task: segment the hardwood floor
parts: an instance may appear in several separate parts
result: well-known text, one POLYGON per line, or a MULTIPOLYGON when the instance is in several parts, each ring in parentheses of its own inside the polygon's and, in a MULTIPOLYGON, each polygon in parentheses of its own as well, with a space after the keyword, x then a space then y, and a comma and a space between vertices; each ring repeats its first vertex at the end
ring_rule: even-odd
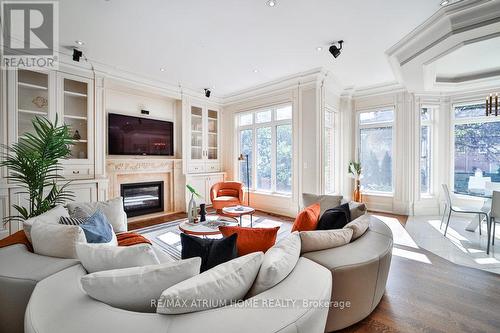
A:
MULTIPOLYGON (((393 255, 386 291, 378 307, 365 320, 338 332, 368 332, 372 333, 411 332, 500 332, 500 275, 457 265, 431 253, 424 249, 416 249, 395 244, 395 248, 426 258, 429 263, 419 261, 401 256, 393 255)), ((268 216, 273 219, 292 223, 293 219, 257 212, 257 216, 268 216)), ((403 216, 379 213, 375 214, 396 218, 404 226, 408 217, 403 216)), ((158 223, 158 221, 147 221, 129 226, 135 229, 158 223)), ((177 214, 163 219, 162 222, 175 220, 186 216, 177 214)))

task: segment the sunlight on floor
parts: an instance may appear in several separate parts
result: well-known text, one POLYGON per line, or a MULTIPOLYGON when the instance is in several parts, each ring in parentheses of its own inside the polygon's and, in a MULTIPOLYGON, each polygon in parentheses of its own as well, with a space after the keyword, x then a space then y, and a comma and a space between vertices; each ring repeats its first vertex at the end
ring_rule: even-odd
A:
MULTIPOLYGON (((456 248, 465 253, 482 253, 486 251, 484 250, 473 248, 468 248, 467 245, 472 245, 472 242, 462 235, 449 224, 446 237, 456 248)), ((436 230, 437 230, 440 235, 444 233, 445 226, 443 223, 443 227, 444 228, 440 229, 441 221, 433 219, 426 222, 431 226, 436 230)))
POLYGON ((476 258, 478 259, 474 259, 475 262, 482 265, 493 264, 499 264, 500 262, 500 261, 495 258, 476 258))
POLYGON ((420 262, 428 264, 432 264, 431 262, 425 254, 420 253, 412 251, 410 251, 394 247, 393 250, 393 255, 420 262))
POLYGON ((419 248, 415 241, 412 238, 401 224, 397 218, 390 217, 378 215, 373 214, 373 216, 383 221, 387 225, 388 225, 392 232, 394 240, 394 244, 400 245, 417 249, 419 248))
POLYGON ((180 237, 179 235, 172 232, 168 232, 158 236, 159 239, 164 243, 172 245, 177 243, 180 242, 180 237))

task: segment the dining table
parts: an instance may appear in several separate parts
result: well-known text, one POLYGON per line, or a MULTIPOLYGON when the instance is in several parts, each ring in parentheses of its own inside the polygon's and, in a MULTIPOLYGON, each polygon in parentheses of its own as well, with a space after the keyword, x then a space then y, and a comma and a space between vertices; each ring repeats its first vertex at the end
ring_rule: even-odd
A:
MULTIPOLYGON (((476 191, 469 190, 465 191, 454 191, 454 194, 464 195, 469 196, 486 199, 485 200, 481 209, 482 212, 483 210, 486 214, 487 213, 491 210, 492 196, 492 191, 476 191)), ((479 220, 475 218, 473 218, 470 223, 469 223, 465 229, 466 230, 468 231, 475 232, 479 225, 479 220)), ((489 223, 489 221, 486 222, 489 223)))

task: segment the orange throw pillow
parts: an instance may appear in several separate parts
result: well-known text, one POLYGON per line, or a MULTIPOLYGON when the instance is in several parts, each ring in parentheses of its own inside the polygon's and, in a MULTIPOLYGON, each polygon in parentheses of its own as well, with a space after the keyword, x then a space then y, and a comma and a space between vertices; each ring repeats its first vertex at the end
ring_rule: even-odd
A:
POLYGON ((311 231, 316 229, 318 223, 320 212, 320 205, 321 204, 317 203, 307 207, 302 211, 298 214, 293 225, 291 232, 298 231, 311 231))
POLYGON ((225 238, 235 233, 237 234, 237 242, 238 256, 242 256, 254 252, 265 252, 275 244, 279 227, 267 228, 254 228, 234 226, 222 226, 218 228, 225 238))

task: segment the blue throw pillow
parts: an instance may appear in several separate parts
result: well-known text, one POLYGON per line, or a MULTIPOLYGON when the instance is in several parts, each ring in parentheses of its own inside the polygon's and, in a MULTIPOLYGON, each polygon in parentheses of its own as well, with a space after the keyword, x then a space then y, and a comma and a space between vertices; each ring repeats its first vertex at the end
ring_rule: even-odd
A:
POLYGON ((93 215, 87 218, 84 222, 78 225, 83 229, 88 243, 107 243, 111 241, 113 237, 113 230, 105 215, 100 211, 96 211, 93 215))

